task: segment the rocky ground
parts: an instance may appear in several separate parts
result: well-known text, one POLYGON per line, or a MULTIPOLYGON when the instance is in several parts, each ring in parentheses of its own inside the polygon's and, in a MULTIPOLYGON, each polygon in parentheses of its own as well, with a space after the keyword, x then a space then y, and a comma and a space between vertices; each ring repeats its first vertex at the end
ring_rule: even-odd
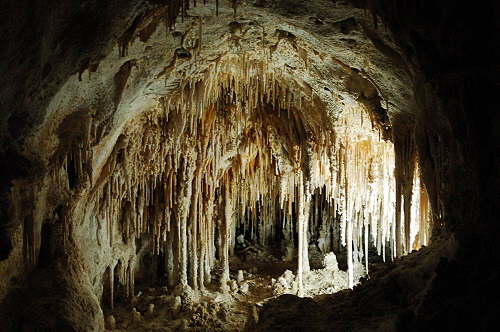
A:
MULTIPOLYGON (((113 311, 105 311, 107 330, 120 331, 216 331, 253 331, 258 322, 260 310, 266 303, 284 294, 297 294, 296 278, 292 271, 296 269, 296 260, 285 261, 279 258, 279 251, 267 250, 255 244, 246 255, 231 256, 231 271, 230 290, 226 293, 220 291, 217 272, 211 284, 204 291, 193 291, 190 287, 170 289, 166 287, 139 287, 137 295, 128 303, 118 303, 113 311)), ((305 273, 304 280, 305 295, 331 294, 347 287, 347 273, 339 269, 335 255, 331 253, 325 256, 318 254, 312 260, 321 258, 325 267, 305 273)), ((356 281, 365 272, 360 264, 356 270, 356 281)))
POLYGON ((439 269, 453 259, 456 249, 456 243, 453 237, 446 240, 437 240, 433 247, 426 247, 394 261, 383 264, 379 263, 370 265, 370 277, 362 278, 357 286, 352 290, 347 289, 330 294, 323 294, 318 296, 301 298, 287 294, 276 298, 266 303, 260 311, 259 322, 253 331, 333 331, 337 332, 352 331, 423 331, 416 328, 413 320, 416 313, 426 310, 424 300, 426 294, 439 269))
POLYGON ((140 287, 137 294, 130 303, 122 303, 117 305, 113 311, 105 312, 107 330, 120 331, 181 331, 185 330, 194 331, 240 331, 251 328, 258 321, 258 312, 263 303, 274 297, 271 285, 273 277, 277 278, 287 268, 293 269, 293 263, 281 262, 270 253, 257 249, 252 254, 248 255, 244 261, 235 255, 231 259, 231 279, 229 283, 229 291, 225 293, 220 291, 218 278, 221 273, 215 273, 213 281, 202 291, 193 291, 190 287, 170 289, 166 287, 140 287))
POLYGON ((301 298, 294 295, 296 291, 295 261, 283 261, 271 252, 256 250, 254 255, 247 256, 245 260, 233 255, 231 261, 231 272, 230 291, 226 294, 219 292, 217 279, 204 292, 194 292, 189 288, 169 290, 165 288, 143 288, 130 304, 119 306, 114 310, 112 322, 107 316, 107 328, 116 331, 325 331, 395 331, 404 327, 411 319, 413 313, 421 310, 423 296, 434 277, 436 267, 454 256, 456 242, 451 239, 439 243, 434 249, 424 248, 388 264, 376 263, 370 265, 370 277, 363 276, 364 271, 361 264, 357 264, 355 279, 360 283, 351 290, 347 289, 346 272, 339 269, 336 257, 332 252, 323 256, 324 267, 305 273, 304 280, 305 296, 301 298))

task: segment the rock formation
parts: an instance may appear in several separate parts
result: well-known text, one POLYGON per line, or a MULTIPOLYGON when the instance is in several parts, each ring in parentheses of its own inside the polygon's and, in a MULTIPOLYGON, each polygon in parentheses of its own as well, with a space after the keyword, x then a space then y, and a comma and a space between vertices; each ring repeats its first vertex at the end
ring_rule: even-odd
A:
MULTIPOLYGON (((0 317, 5 331, 99 331, 127 325, 117 316, 126 304, 130 325, 157 318, 167 306, 224 331, 232 328, 217 325, 228 309, 220 306, 210 314, 201 297, 217 299, 252 297, 252 283, 241 270, 235 277, 231 260, 241 252, 245 257, 281 246, 281 256, 297 265, 275 282, 288 293, 303 296, 356 288, 333 296, 355 293, 346 307, 353 308, 355 300, 387 288, 392 279, 408 286, 396 311, 398 323, 386 330, 437 326, 452 330, 446 318, 436 318, 433 311, 451 313, 439 300, 441 292, 449 295, 458 311, 467 307, 452 291, 454 285, 466 281, 468 302, 476 303, 474 280, 490 280, 478 284, 480 289, 498 279, 497 220, 500 119, 493 100, 497 87, 498 42, 476 43, 475 35, 496 32, 498 5, 490 0, 480 10, 459 4, 388 1, 266 0, 262 1, 130 0, 117 2, 69 1, 51 6, 42 1, 7 1, 2 11, 1 98, 0 136, 2 140, 0 198, 0 317), (310 246, 326 257, 325 269, 319 271, 310 246), (167 294, 145 293, 149 284, 167 287, 167 294), (409 271, 418 271, 423 281, 408 281, 409 271), (371 271, 372 262, 388 262, 388 266, 371 271), (480 262, 496 268, 480 273, 480 262), (453 285, 442 285, 453 274, 453 285)), ((263 320, 255 318, 255 307, 249 309, 247 329, 279 330, 273 319, 290 300, 291 311, 312 301, 285 296, 263 309, 263 320)), ((493 309, 470 319, 485 329, 494 315, 493 309)), ((190 329, 186 316, 171 317, 180 327, 190 329)), ((387 327, 382 319, 375 325, 382 330, 387 327)), ((325 301, 326 309, 341 310, 325 301)))

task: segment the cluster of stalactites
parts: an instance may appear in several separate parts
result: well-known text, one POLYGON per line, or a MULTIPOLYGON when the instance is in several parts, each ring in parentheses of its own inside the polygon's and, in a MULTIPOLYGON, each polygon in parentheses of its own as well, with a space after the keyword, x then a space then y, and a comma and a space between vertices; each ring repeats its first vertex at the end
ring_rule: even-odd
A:
POLYGON ((127 260, 122 258, 106 268, 103 280, 103 298, 105 293, 107 293, 107 304, 112 311, 114 309, 115 297, 129 298, 135 294, 135 283, 134 258, 127 260), (123 287, 119 288, 122 294, 115 294, 115 280, 119 282, 123 287))
MULTIPOLYGON (((280 175, 276 162, 269 164, 276 169, 265 170, 256 177, 247 174, 244 178, 248 185, 239 187, 235 220, 237 221, 231 234, 239 232, 264 245, 277 239, 293 241, 295 233, 301 234, 306 245, 316 243, 323 252, 338 251, 340 246, 347 248, 350 285, 353 285, 353 260, 364 263, 368 272, 368 250, 372 245, 384 260, 397 257, 428 244, 431 230, 429 201, 415 158, 409 160, 411 173, 409 177, 411 196, 405 196, 404 192, 399 193, 401 201, 408 201, 409 211, 401 208, 398 220, 396 208, 396 186, 407 187, 396 175, 396 152, 392 142, 381 139, 379 133, 373 129, 367 114, 360 108, 346 109, 336 123, 334 136, 329 147, 319 144, 313 149, 304 148, 296 151, 308 155, 306 166, 280 175), (300 225, 302 211, 296 209, 305 209, 304 225, 300 225), (253 192, 250 188, 261 188, 265 186, 266 190, 253 192), (398 254, 398 243, 405 250, 398 254), (305 234, 300 231, 300 227, 306 227, 305 234)), ((303 271, 308 270, 308 263, 305 257, 303 271)))
MULTIPOLYGON (((368 241, 374 244, 384 259, 389 246, 391 258, 398 255, 395 249, 397 240, 395 154, 392 143, 381 140, 362 108, 347 108, 333 126, 325 109, 313 92, 275 72, 267 72, 265 64, 235 57, 231 61, 217 62, 205 76, 181 82, 178 93, 160 99, 158 107, 133 122, 119 139, 95 184, 94 201, 97 221, 107 223, 110 247, 120 234, 124 243, 149 233, 153 240, 153 252, 164 252, 169 285, 188 284, 198 290, 211 280, 210 274, 216 263, 216 252, 228 277, 228 259, 239 231, 250 240, 266 244, 281 236, 292 241, 294 232, 298 232, 299 272, 308 270, 308 244, 318 222, 318 204, 327 211, 321 217, 322 227, 339 230, 340 234, 333 234, 348 250, 351 264, 354 256, 367 257, 368 241), (319 189, 322 193, 321 199, 312 197, 319 189), (119 234, 112 234, 117 222, 119 234), (244 69, 235 73, 235 68, 244 69)), ((411 222, 403 230, 409 234, 410 242, 407 250, 426 244, 429 238, 428 203, 424 188, 419 190, 420 184, 417 168, 412 166, 413 183, 410 210, 404 214, 411 222)))
MULTIPOLYGON (((161 98, 158 107, 131 124, 129 131, 120 137, 103 170, 106 180, 97 189, 94 201, 97 208, 95 218, 107 224, 110 246, 116 239, 114 223, 119 223, 119 230, 125 243, 146 233, 152 235, 154 253, 165 252, 169 284, 189 284, 195 288, 204 288, 216 261, 216 250, 222 260, 227 260, 235 239, 235 224, 243 218, 259 215, 259 224, 265 220, 265 226, 260 228, 258 239, 265 242, 273 237, 273 231, 264 231, 276 218, 269 216, 270 207, 259 206, 259 202, 274 200, 291 217, 291 203, 297 200, 299 179, 305 174, 326 174, 330 168, 327 157, 335 154, 329 143, 333 138, 325 110, 313 102, 315 96, 305 94, 295 85, 284 86, 278 73, 265 73, 263 65, 247 61, 242 74, 234 74, 235 63, 217 66, 205 78, 188 81, 180 87, 180 92, 168 98, 161 98), (318 171, 306 171, 313 165, 322 165, 318 171), (217 249, 215 243, 221 243, 222 247, 217 249), (215 239, 217 233, 222 239, 215 239)), ((317 185, 325 183, 321 176, 312 180, 317 185)))
POLYGON ((390 141, 381 140, 377 132, 370 130, 371 126, 365 113, 355 110, 349 110, 343 114, 336 127, 336 131, 342 146, 339 150, 341 154, 341 168, 339 172, 339 192, 342 215, 341 232, 343 240, 351 236, 357 252, 360 253, 364 243, 365 258, 367 255, 368 240, 372 239, 379 253, 386 259, 386 245, 390 245, 391 258, 397 257, 428 244, 430 230, 429 211, 429 206, 425 188, 420 180, 420 175, 415 157, 406 160, 398 164, 397 159, 402 159, 401 154, 390 141), (398 174, 403 166, 409 169, 407 180, 403 182, 398 174), (397 206, 403 199, 405 204, 404 215, 401 211, 398 218, 397 206), (351 222, 353 235, 345 234, 351 222), (398 247, 405 247, 404 251, 398 252, 398 247), (403 214, 405 223, 401 223, 401 214, 403 214), (413 195, 404 194, 409 190, 413 195), (398 191, 398 186, 405 189, 398 191))

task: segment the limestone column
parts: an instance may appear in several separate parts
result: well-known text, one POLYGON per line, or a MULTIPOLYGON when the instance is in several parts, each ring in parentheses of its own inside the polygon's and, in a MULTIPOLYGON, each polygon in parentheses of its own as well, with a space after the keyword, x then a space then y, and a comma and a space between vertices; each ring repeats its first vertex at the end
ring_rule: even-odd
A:
POLYGON ((221 237, 221 262, 223 270, 221 278, 221 290, 226 291, 228 290, 229 272, 229 234, 232 216, 232 204, 230 194, 230 189, 228 183, 226 182, 224 190, 224 217, 222 218, 221 237))
POLYGON ((189 212, 189 208, 191 203, 192 189, 192 184, 195 168, 192 156, 192 154, 188 154, 187 158, 184 161, 183 181, 181 183, 181 191, 178 200, 177 209, 178 207, 178 219, 180 227, 180 268, 180 283, 183 287, 188 285, 188 250, 187 227, 187 220, 189 212))

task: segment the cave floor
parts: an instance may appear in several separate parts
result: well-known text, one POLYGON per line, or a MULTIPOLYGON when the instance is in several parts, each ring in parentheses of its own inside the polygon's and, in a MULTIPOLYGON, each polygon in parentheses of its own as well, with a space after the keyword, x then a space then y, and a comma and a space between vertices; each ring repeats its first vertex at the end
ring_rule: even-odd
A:
POLYGON ((132 301, 117 303, 113 311, 105 311, 106 316, 112 313, 115 320, 115 329, 106 318, 106 330, 121 331, 198 331, 238 331, 251 330, 258 320, 259 309, 264 303, 274 298, 272 287, 272 278, 276 279, 288 269, 294 271, 296 261, 286 262, 276 258, 277 253, 261 252, 256 254, 232 256, 230 260, 231 290, 226 293, 220 292, 219 281, 220 271, 215 270, 212 276, 212 282, 206 286, 205 290, 196 292, 190 289, 182 291, 175 289, 171 290, 164 287, 138 287, 138 296, 134 297, 132 301), (243 271, 244 281, 237 283, 239 269, 243 271), (241 287, 244 282, 248 285, 248 292, 241 287))

